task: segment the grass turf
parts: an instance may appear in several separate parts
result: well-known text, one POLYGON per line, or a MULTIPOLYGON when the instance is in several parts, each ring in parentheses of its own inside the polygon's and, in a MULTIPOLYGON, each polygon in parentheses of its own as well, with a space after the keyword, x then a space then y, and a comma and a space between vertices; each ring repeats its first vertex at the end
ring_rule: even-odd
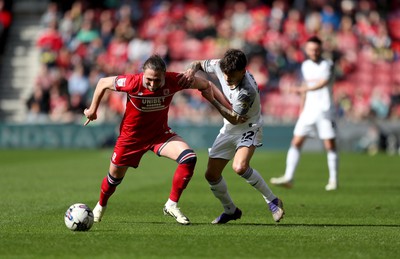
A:
MULTIPOLYGON (((400 157, 381 155, 371 157, 360 154, 340 154, 340 189, 335 192, 325 192, 324 187, 328 178, 325 154, 321 153, 304 153, 298 167, 294 188, 289 190, 271 186, 273 192, 284 201, 286 216, 281 223, 275 224, 260 194, 239 177, 232 173, 229 164, 224 173, 230 193, 236 204, 243 212, 242 219, 219 226, 210 225, 211 221, 222 212, 222 208, 211 192, 203 176, 207 159, 206 152, 198 152, 198 162, 195 174, 180 201, 181 210, 191 219, 192 226, 181 226, 170 217, 163 216, 162 207, 168 197, 175 163, 164 158, 159 158, 151 153, 146 154, 138 169, 131 169, 109 202, 109 207, 101 223, 97 224, 88 232, 72 232, 65 227, 63 220, 64 212, 72 203, 83 202, 93 208, 98 199, 100 182, 107 172, 111 150, 0 150, 0 258, 220 258, 398 258, 400 243, 400 157)), ((268 181, 270 177, 281 175, 285 165, 285 152, 257 151, 251 163, 268 181)))

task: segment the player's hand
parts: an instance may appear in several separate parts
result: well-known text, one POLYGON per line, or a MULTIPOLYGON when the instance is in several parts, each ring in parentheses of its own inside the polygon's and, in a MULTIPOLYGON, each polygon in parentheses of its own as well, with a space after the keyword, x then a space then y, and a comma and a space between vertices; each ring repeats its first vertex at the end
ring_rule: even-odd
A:
POLYGON ((184 87, 184 88, 188 88, 192 85, 195 80, 195 72, 193 69, 189 69, 184 72, 177 75, 180 79, 179 78, 178 84, 184 87))
POLYGON ((84 122, 84 126, 88 125, 90 122, 97 119, 97 115, 96 112, 91 112, 89 109, 85 109, 84 111, 84 115, 85 115, 87 119, 85 123, 84 122))

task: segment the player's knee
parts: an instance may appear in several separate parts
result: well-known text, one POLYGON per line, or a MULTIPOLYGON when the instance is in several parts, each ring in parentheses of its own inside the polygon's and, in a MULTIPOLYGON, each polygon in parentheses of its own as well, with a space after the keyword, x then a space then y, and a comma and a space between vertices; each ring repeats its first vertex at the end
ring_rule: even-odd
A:
POLYGON ((300 150, 301 149, 303 144, 305 140, 305 138, 304 137, 294 136, 291 142, 291 146, 292 146, 300 150))
POLYGON ((195 152, 191 149, 187 149, 183 151, 176 160, 177 163, 180 164, 195 165, 197 161, 197 157, 195 152))
POLYGON ((334 152, 336 151, 336 146, 335 141, 329 140, 325 140, 324 143, 325 148, 329 153, 329 151, 334 152))
POLYGON ((246 172, 246 171, 248 167, 248 165, 244 162, 239 162, 235 163, 235 161, 232 165, 232 170, 233 168, 234 172, 240 175, 241 175, 246 172))

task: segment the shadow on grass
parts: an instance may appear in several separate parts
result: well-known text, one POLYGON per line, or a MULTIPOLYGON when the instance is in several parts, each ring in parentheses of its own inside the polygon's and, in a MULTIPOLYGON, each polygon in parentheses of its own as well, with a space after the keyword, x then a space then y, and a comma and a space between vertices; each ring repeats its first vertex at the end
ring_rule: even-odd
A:
POLYGON ((400 228, 400 224, 321 224, 309 223, 311 224, 303 223, 299 223, 295 224, 291 223, 287 224, 276 224, 250 223, 245 223, 241 224, 235 224, 245 226, 245 225, 252 226, 262 226, 283 227, 332 227, 391 227, 400 228))
MULTIPOLYGON (((209 225, 210 226, 218 227, 222 226, 224 227, 247 226, 254 226, 277 227, 313 227, 317 228, 332 227, 344 227, 342 228, 351 227, 381 227, 400 228, 400 224, 332 224, 300 223, 276 223, 278 224, 270 223, 239 223, 235 222, 224 224, 198 223, 192 223, 189 225, 180 225, 179 223, 173 222, 132 222, 122 221, 124 222, 119 221, 118 223, 129 224, 141 224, 164 225, 172 225, 186 227, 205 226, 209 225)), ((118 222, 113 222, 116 223, 118 222)))

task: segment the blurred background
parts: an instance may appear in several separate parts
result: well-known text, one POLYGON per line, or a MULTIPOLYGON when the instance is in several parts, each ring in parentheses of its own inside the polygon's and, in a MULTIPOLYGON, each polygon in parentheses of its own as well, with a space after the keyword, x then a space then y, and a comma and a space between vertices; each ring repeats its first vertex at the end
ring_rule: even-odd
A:
MULTIPOLYGON (((104 98, 98 114, 98 120, 87 127, 81 127, 84 121, 83 110, 89 105, 98 79, 105 76, 141 72, 141 65, 151 54, 158 53, 166 60, 169 71, 182 72, 192 60, 220 58, 227 48, 240 48, 246 53, 249 61, 248 70, 254 75, 261 93, 265 129, 264 148, 287 150, 300 107, 300 97, 287 91, 288 86, 298 85, 300 81, 299 67, 305 58, 303 47, 305 40, 312 35, 318 35, 324 42, 324 56, 335 61, 334 99, 337 108, 339 132, 338 140, 341 150, 356 152, 400 154, 400 0, 359 0, 277 0, 213 1, 191 0, 154 1, 122 0, 66 0, 50 1, 42 0, 0 0, 0 148, 92 148, 112 146, 118 131, 118 126, 124 111, 125 95, 113 92, 104 98)), ((170 112, 170 125, 194 147, 205 148, 210 146, 222 123, 220 115, 195 91, 185 91, 175 96, 170 112)), ((320 141, 308 141, 305 150, 323 150, 320 141)))

